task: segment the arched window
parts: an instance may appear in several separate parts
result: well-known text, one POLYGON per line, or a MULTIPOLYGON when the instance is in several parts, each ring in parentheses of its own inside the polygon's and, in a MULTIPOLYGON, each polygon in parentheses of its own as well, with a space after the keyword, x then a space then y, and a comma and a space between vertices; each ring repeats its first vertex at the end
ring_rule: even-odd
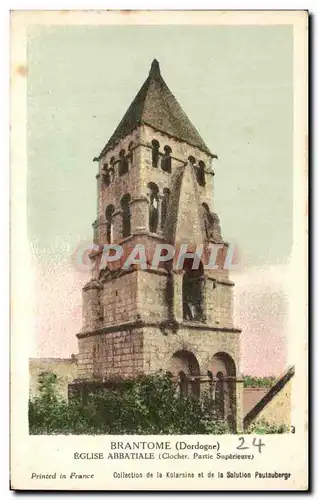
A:
POLYGON ((108 168, 108 164, 106 162, 103 166, 102 171, 102 182, 107 186, 109 186, 110 182, 110 176, 108 168))
POLYGON ((171 192, 170 191, 168 188, 164 188, 163 191, 163 197, 161 207, 161 227, 163 230, 166 219, 168 211, 168 207, 169 205, 171 192))
POLYGON ((158 165, 160 153, 159 154, 160 145, 158 141, 154 139, 153 141, 152 139, 152 166, 156 168, 158 167, 158 165))
POLYGON ((194 157, 193 156, 189 156, 188 159, 189 162, 194 166, 196 165, 196 161, 194 157))
POLYGON ((108 205, 106 208, 105 212, 106 224, 106 239, 108 244, 112 243, 113 239, 113 221, 112 219, 115 209, 113 205, 108 205))
POLYGON ((205 186, 205 164, 203 161, 199 161, 198 168, 197 166, 196 173, 196 178, 199 185, 203 187, 205 186))
POLYGON ((130 236, 131 232, 131 221, 130 204, 131 198, 130 194, 126 194, 122 197, 121 202, 121 207, 123 211, 123 215, 122 216, 123 218, 122 235, 124 238, 130 236))
POLYGON ((210 368, 215 377, 215 405, 217 414, 219 418, 226 419, 231 427, 235 428, 236 391, 236 367, 233 358, 228 354, 224 352, 219 352, 214 354, 211 360, 210 368))
POLYGON ((183 312, 183 319, 191 321, 204 321, 204 279, 203 266, 201 261, 198 269, 192 269, 193 259, 189 258, 190 259, 185 259, 183 268, 184 272, 182 286, 183 312))
POLYGON ((171 173, 171 156, 170 156, 172 151, 170 147, 166 145, 164 148, 164 155, 162 158, 161 162, 161 166, 162 170, 166 172, 171 173))
POLYGON ((158 186, 154 183, 153 182, 149 182, 147 186, 148 187, 149 209, 149 231, 153 233, 156 233, 158 225, 159 212, 158 207, 158 194, 159 190, 158 186))
POLYGON ((215 402, 217 414, 220 419, 224 419, 225 415, 225 403, 224 382, 224 376, 223 372, 219 371, 216 376, 216 381, 215 398, 215 402))
POLYGON ((128 171, 128 160, 126 156, 125 155, 125 151, 126 150, 122 149, 119 154, 119 175, 121 176, 127 173, 128 171))
POLYGON ((167 364, 167 368, 178 380, 181 393, 190 392, 196 396, 200 396, 200 381, 199 383, 200 369, 199 364, 197 359, 193 353, 189 351, 185 350, 179 350, 174 353, 167 364))

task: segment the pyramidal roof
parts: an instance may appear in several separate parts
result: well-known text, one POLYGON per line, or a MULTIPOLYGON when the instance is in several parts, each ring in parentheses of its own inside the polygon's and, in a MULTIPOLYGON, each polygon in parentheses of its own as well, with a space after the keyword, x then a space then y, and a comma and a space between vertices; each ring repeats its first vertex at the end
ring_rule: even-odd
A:
POLYGON ((119 140, 131 132, 136 126, 144 124, 178 139, 186 142, 193 146, 198 148, 210 155, 213 156, 196 129, 191 122, 162 78, 158 61, 155 59, 152 63, 149 75, 113 134, 100 154, 99 159, 108 150, 112 148, 119 140))

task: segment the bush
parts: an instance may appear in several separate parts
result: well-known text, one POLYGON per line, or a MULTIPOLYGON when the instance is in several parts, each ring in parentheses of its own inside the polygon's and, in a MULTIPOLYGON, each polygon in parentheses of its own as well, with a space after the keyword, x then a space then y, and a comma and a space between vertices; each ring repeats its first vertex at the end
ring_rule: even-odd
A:
POLYGON ((262 377, 258 377, 247 375, 243 375, 243 381, 244 387, 255 388, 261 387, 264 388, 270 388, 275 384, 276 380, 274 376, 262 377))
POLYGON ((248 434, 281 434, 290 432, 289 427, 284 424, 277 424, 269 423, 264 420, 259 421, 251 424, 246 432, 248 434))
POLYGON ((231 432, 228 425, 218 420, 214 406, 214 402, 208 394, 199 399, 191 395, 181 395, 177 389, 177 384, 169 375, 162 373, 158 373, 150 375, 142 375, 133 380, 123 380, 111 389, 91 393, 84 397, 80 394, 75 395, 66 401, 57 394, 56 380, 51 379, 39 380, 39 393, 29 401, 29 426, 31 434, 205 434, 222 434, 231 432))

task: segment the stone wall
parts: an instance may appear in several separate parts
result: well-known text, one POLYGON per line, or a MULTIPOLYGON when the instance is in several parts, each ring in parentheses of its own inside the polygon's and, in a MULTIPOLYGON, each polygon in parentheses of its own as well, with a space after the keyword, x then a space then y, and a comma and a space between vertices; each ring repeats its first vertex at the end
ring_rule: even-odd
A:
MULTIPOLYGON (((147 198, 147 186, 150 181, 158 185, 161 196, 164 188, 172 189, 174 173, 182 166, 188 162, 189 156, 193 156, 197 162, 202 161, 206 164, 205 186, 197 186, 198 199, 199 205, 206 202, 212 210, 211 195, 213 191, 213 171, 211 167, 212 160, 207 154, 192 146, 154 130, 150 127, 144 125, 137 128, 112 149, 108 151, 99 161, 99 168, 97 176, 97 189, 98 193, 96 230, 95 231, 95 243, 106 244, 105 210, 107 206, 113 205, 115 209, 113 220, 113 238, 115 242, 122 240, 122 213, 120 203, 121 197, 128 193, 131 197, 131 221, 133 234, 137 229, 149 229, 146 220, 146 227, 140 223, 140 217, 137 213, 140 203, 143 212, 147 211, 143 198, 147 198), (152 166, 152 147, 151 143, 154 138, 160 142, 160 159, 162 158, 164 146, 168 146, 172 149, 171 158, 171 174, 160 169, 160 160, 157 168, 152 166), (132 155, 129 161, 129 171, 121 177, 119 174, 119 154, 122 149, 127 155, 130 144, 132 155), (112 164, 114 169, 114 177, 111 183, 107 186, 103 183, 103 166, 112 164)), ((182 207, 186 217, 187 206, 193 205, 193 200, 189 192, 188 199, 182 202, 182 207)))
POLYGON ((108 243, 106 241, 104 223, 105 225, 105 210, 108 205, 113 205, 117 213, 114 217, 114 230, 113 234, 114 242, 122 239, 121 231, 122 227, 121 220, 122 219, 120 201, 123 196, 128 193, 133 198, 139 195, 139 179, 140 173, 139 166, 140 162, 139 131, 138 129, 127 136, 113 149, 107 152, 99 161, 99 170, 97 176, 98 202, 97 205, 98 213, 97 220, 100 226, 98 233, 98 242, 102 244, 108 243), (120 177, 118 170, 119 168, 119 152, 123 149, 128 153, 128 145, 133 143, 132 155, 132 159, 129 163, 129 172, 120 177), (114 180, 107 186, 102 182, 103 168, 105 164, 110 165, 112 157, 114 160, 114 180))
POLYGON ((137 291, 137 276, 135 272, 129 272, 103 284, 103 287, 101 291, 101 303, 103 310, 103 326, 107 326, 135 320, 138 312, 137 291))
POLYGON ((199 374, 205 376, 210 369, 215 377, 214 361, 213 359, 216 355, 225 353, 232 358, 235 364, 235 376, 238 380, 234 383, 235 403, 235 421, 237 430, 242 430, 243 406, 242 401, 243 381, 240 381, 240 330, 212 330, 208 327, 196 326, 190 323, 183 323, 175 331, 168 326, 160 328, 148 325, 144 330, 144 362, 143 369, 145 373, 153 372, 161 369, 169 371, 174 367, 176 371, 173 375, 177 375, 180 362, 190 355, 193 355, 198 364, 199 374), (179 353, 179 358, 177 364, 170 364, 175 353, 179 353))
POLYGON ((214 330, 209 327, 204 328, 204 325, 194 325, 189 322, 185 322, 179 326, 175 332, 168 325, 160 329, 155 326, 148 326, 144 330, 144 371, 151 372, 161 369, 166 369, 174 353, 178 351, 187 351, 193 353, 199 363, 200 373, 205 374, 211 369, 211 361, 214 355, 220 352, 228 353, 234 360, 236 368, 236 374, 240 373, 240 330, 214 330))
POLYGON ((117 331, 100 332, 99 334, 86 337, 79 338, 79 351, 80 353, 78 361, 78 378, 82 379, 105 379, 117 376, 124 377, 135 376, 143 371, 143 332, 141 328, 130 328, 125 325, 118 325, 117 331))
POLYGON ((103 282, 94 280, 86 285, 83 290, 83 332, 90 332, 108 326, 134 320, 136 319, 138 311, 137 290, 137 277, 135 272, 128 272, 121 275, 114 276, 111 280, 103 282))
MULTIPOLYGON (((198 375, 206 375, 209 369, 215 373, 213 357, 225 354, 231 358, 235 365, 235 375, 239 380, 240 366, 240 331, 235 329, 229 330, 213 330, 208 327, 186 323, 178 325, 147 323, 140 322, 140 326, 118 325, 115 331, 110 328, 93 335, 79 337, 79 348, 80 354, 78 362, 78 378, 106 380, 117 376, 124 377, 132 377, 142 373, 152 373, 159 370, 170 371, 173 364, 173 356, 177 353, 182 353, 176 366, 183 362, 182 355, 192 355, 198 364, 198 375)), ((241 428, 243 406, 242 405, 242 384, 238 381, 235 385, 236 416, 237 428, 241 428)))
POLYGON ((68 384, 77 378, 77 362, 75 357, 70 359, 56 358, 29 358, 29 385, 30 393, 33 397, 37 392, 39 375, 47 372, 54 373, 57 377, 57 387, 61 395, 66 398, 68 393, 68 384))
MULTIPOLYGON (((146 321, 163 321, 168 320, 172 317, 179 321, 183 321, 182 304, 182 286, 183 272, 170 274, 163 269, 155 271, 135 269, 113 277, 109 276, 106 281, 91 281, 83 290, 83 332, 88 332, 141 318, 146 321)), ((207 324, 211 326, 226 328, 233 328, 233 284, 229 281, 221 281, 205 274, 204 306, 207 324)), ((148 250, 151 254, 150 243, 148 250)))
MULTIPOLYGON (((162 152, 165 145, 169 146, 172 151, 171 155, 172 159, 172 174, 176 168, 188 161, 189 156, 193 156, 197 162, 202 161, 205 163, 207 171, 212 173, 212 165, 213 161, 210 156, 198 149, 186 143, 169 136, 158 131, 154 131, 150 126, 142 125, 140 132, 140 137, 142 144, 148 147, 148 153, 144 148, 143 152, 145 165, 151 169, 147 171, 151 173, 158 169, 151 167, 151 140, 156 139, 160 144, 160 151, 162 152)), ((213 201, 213 175, 206 175, 206 187, 197 186, 200 194, 201 203, 205 202, 210 205, 213 201)), ((171 175, 164 172, 165 175, 171 175)))
POLYGON ((169 278, 167 274, 155 272, 138 272, 138 285, 139 311, 140 317, 145 321, 163 321, 169 319, 168 286, 169 278))

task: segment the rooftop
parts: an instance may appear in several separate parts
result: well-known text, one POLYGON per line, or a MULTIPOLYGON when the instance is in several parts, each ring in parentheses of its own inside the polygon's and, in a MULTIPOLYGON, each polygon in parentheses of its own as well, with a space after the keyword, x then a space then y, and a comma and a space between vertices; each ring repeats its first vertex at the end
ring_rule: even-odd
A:
POLYGON ((155 58, 151 65, 149 75, 133 101, 113 134, 101 152, 98 158, 99 159, 121 139, 130 133, 136 126, 144 124, 150 126, 156 130, 178 139, 198 148, 209 155, 214 156, 206 145, 196 129, 187 116, 166 84, 161 75, 159 63, 155 58))

